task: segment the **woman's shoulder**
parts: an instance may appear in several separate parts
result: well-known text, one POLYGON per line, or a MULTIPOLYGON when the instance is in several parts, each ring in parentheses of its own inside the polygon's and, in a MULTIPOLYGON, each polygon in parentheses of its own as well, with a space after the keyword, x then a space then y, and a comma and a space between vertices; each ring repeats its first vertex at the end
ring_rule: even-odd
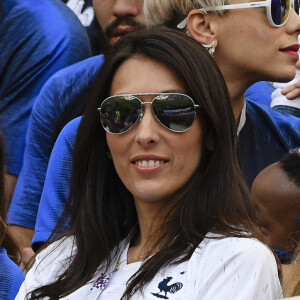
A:
POLYGON ((275 276, 278 276, 278 270, 276 260, 273 253, 270 248, 257 239, 250 237, 226 237, 214 234, 208 234, 205 238, 199 245, 192 255, 191 266, 196 266, 201 269, 219 269, 219 267, 227 268, 229 266, 234 266, 234 269, 246 270, 248 268, 260 272, 264 270, 275 276))
POLYGON ((245 236, 246 237, 225 237, 220 235, 209 233, 201 243, 200 242, 198 249, 194 252, 199 253, 200 252, 206 256, 210 256, 210 255, 223 257, 228 256, 232 257, 235 256, 242 256, 246 258, 258 260, 263 262, 264 258, 275 259, 273 254, 269 247, 268 247, 260 241, 254 238, 245 236))
POLYGON ((257 239, 249 237, 225 237, 214 235, 208 235, 198 246, 189 262, 189 272, 195 279, 196 284, 200 286, 199 293, 201 294, 207 286, 211 287, 205 299, 225 299, 226 297, 230 299, 276 299, 281 297, 281 291, 276 260, 271 250, 265 245, 257 239), (219 288, 225 286, 227 288, 219 288))

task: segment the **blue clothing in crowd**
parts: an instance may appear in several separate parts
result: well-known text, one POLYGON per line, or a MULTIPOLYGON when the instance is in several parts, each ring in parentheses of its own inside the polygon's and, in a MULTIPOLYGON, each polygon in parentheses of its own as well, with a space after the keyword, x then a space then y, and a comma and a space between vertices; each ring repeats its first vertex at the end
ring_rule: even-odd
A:
POLYGON ((42 195, 39 207, 36 221, 35 232, 32 242, 34 249, 36 244, 42 243, 47 240, 55 227, 64 210, 65 204, 69 194, 69 188, 71 180, 71 171, 73 151, 78 127, 80 123, 81 117, 78 117, 67 124, 62 131, 57 140, 50 158, 42 195))
POLYGON ((32 106, 37 96, 47 79, 57 71, 67 66, 91 56, 91 49, 89 39, 85 29, 76 16, 64 3, 59 0, 1 0, 0 5, 0 47, 1 51, 0 62, 0 128, 3 133, 6 148, 5 163, 7 173, 18 176, 22 165, 23 153, 25 146, 25 137, 32 106))
POLYGON ((263 104, 267 106, 270 106, 272 99, 271 95, 274 90, 274 89, 273 85, 269 82, 263 81, 261 81, 254 84, 247 89, 245 93, 245 97, 246 99, 250 99, 255 102, 258 103, 263 104))
POLYGON ((280 160, 281 157, 291 149, 300 146, 300 119, 296 117, 282 113, 264 105, 261 105, 250 100, 246 100, 246 122, 239 134, 238 140, 241 163, 244 174, 249 187, 251 187, 253 181, 260 171, 262 171, 267 166, 280 160))
POLYGON ((71 8, 80 20, 82 24, 86 29, 90 39, 93 55, 98 55, 104 52, 106 48, 106 41, 104 37, 103 33, 97 20, 95 14, 93 7, 93 0, 61 0, 70 8, 71 8))
POLYGON ((25 278, 24 274, 21 270, 7 255, 7 254, 6 250, 2 247, 0 247, 0 299, 3 300, 13 300, 18 292, 21 285, 25 278))
MULTIPOLYGON (((300 119, 282 114, 264 105, 258 104, 250 100, 246 100, 246 116, 245 123, 239 134, 239 148, 243 170, 249 187, 258 173, 268 165, 278 161, 284 153, 288 152, 289 149, 294 148, 300 145, 300 119)), ((46 241, 55 227, 63 211, 69 192, 69 188, 71 176, 71 169, 73 149, 77 130, 80 122, 80 118, 78 118, 68 123, 59 136, 53 150, 49 164, 37 218, 33 243, 40 243, 46 241)))
MULTIPOLYGON (((48 80, 42 89, 33 108, 26 138, 26 145, 24 156, 23 166, 17 182, 8 215, 8 223, 34 229, 35 225, 37 212, 41 196, 45 178, 49 159, 52 149, 61 130, 69 121, 82 114, 89 98, 89 93, 91 89, 91 85, 99 71, 103 63, 104 57, 101 55, 89 58, 59 71, 48 80)), ((65 198, 64 177, 54 178, 60 180, 63 187, 59 192, 64 193, 61 197, 65 198)))

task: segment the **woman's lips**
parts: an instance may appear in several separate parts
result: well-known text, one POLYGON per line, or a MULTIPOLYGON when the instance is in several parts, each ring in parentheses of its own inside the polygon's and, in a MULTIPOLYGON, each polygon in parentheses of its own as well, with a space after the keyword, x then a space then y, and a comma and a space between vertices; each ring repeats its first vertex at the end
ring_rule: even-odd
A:
POLYGON ((280 50, 286 54, 291 56, 298 60, 299 60, 299 53, 298 55, 299 45, 297 44, 290 46, 286 48, 280 50))
POLYGON ((299 56, 298 52, 292 51, 285 51, 283 52, 293 57, 298 60, 299 60, 299 56))
POLYGON ((137 157, 132 160, 132 163, 137 171, 144 174, 147 174, 155 172, 166 166, 168 162, 169 161, 160 157, 137 157))

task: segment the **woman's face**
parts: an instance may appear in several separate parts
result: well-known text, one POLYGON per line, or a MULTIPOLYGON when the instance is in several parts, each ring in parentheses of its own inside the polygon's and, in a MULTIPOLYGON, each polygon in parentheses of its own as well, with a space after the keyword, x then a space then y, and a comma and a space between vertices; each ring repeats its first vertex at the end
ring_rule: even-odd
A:
MULTIPOLYGON (((271 26, 268 21, 266 12, 266 8, 249 8, 245 9, 229 10, 222 16, 216 16, 217 24, 217 44, 215 58, 227 80, 229 75, 231 80, 246 80, 251 84, 256 81, 260 80, 281 81, 288 81, 294 78, 295 74, 295 65, 297 61, 296 51, 298 43, 297 37, 300 32, 300 19, 293 9, 289 19, 285 25, 277 28, 271 26), (289 50, 290 46, 295 46, 294 52, 289 50)), ((250 2, 251 1, 230 1, 234 3, 250 2)))
MULTIPOLYGON (((136 203, 158 204, 167 203, 166 201, 174 200, 173 196, 191 177, 200 163, 202 143, 202 130, 198 118, 188 131, 181 133, 172 132, 161 125, 153 115, 151 106, 147 104, 144 108, 144 114, 141 120, 126 133, 118 135, 107 133, 106 138, 117 173, 124 184, 132 194, 136 203)), ((171 70, 162 64, 152 59, 141 57, 127 59, 117 70, 111 86, 110 95, 146 93, 158 93, 169 92, 186 93, 186 87, 171 70)), ((139 96, 144 103, 153 101, 153 96, 139 96)))

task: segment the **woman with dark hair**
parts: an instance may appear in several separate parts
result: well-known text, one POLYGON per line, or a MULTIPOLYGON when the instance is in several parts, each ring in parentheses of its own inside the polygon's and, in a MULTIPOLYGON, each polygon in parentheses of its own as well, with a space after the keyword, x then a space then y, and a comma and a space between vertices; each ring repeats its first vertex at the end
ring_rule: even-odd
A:
POLYGON ((5 223, 6 217, 5 187, 4 172, 4 151, 3 138, 0 132, 0 299, 11 300, 15 299, 15 297, 25 277, 25 276, 21 269, 16 265, 20 263, 20 252, 16 243, 8 227, 5 223))
POLYGON ((89 104, 80 124, 74 154, 71 193, 62 224, 71 216, 70 227, 65 237, 55 242, 38 254, 16 299, 58 299, 190 299, 272 299, 282 296, 275 259, 270 250, 259 241, 260 235, 256 225, 253 207, 237 161, 235 123, 225 82, 215 62, 204 48, 184 34, 170 29, 159 28, 130 34, 118 42, 107 57, 98 79, 96 95, 89 104))

